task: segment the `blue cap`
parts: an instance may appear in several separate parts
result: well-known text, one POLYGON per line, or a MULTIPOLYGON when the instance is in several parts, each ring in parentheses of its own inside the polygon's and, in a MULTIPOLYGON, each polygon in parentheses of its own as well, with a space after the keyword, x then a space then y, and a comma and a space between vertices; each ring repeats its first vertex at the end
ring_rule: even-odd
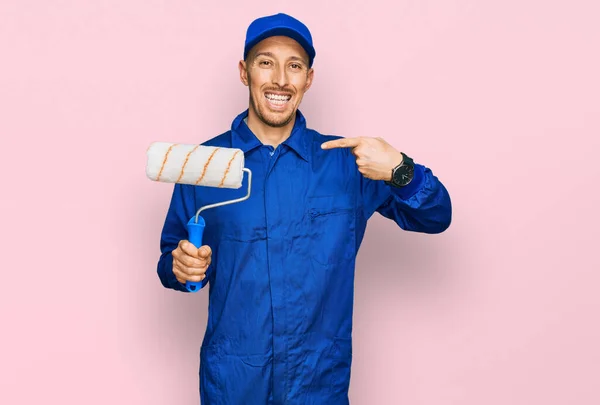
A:
POLYGON ((311 33, 303 23, 287 14, 279 13, 279 14, 258 18, 251 23, 247 30, 244 51, 244 58, 245 60, 251 48, 266 38, 274 36, 286 36, 291 38, 298 42, 304 49, 307 53, 309 58, 309 65, 311 68, 316 53, 313 46, 311 33))

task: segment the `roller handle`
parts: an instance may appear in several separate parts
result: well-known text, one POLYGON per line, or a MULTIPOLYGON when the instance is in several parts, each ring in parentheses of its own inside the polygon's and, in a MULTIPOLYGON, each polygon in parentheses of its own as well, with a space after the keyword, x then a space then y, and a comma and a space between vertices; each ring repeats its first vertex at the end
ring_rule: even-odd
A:
MULTIPOLYGON (((196 223, 194 215, 189 221, 187 225, 188 235, 188 241, 193 244, 196 248, 200 248, 202 245, 203 234, 205 226, 205 222, 202 217, 198 216, 198 222, 196 223)), ((202 282, 196 282, 186 281, 185 288, 190 292, 196 292, 200 290, 202 286, 202 282)))

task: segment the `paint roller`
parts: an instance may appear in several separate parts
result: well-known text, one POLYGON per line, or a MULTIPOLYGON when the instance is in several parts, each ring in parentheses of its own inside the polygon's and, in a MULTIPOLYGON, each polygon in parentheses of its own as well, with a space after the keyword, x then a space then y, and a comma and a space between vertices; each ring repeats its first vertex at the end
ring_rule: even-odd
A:
MULTIPOLYGON (((243 201, 250 197, 251 189, 251 171, 244 167, 244 154, 242 150, 234 148, 160 142, 153 142, 147 150, 147 157, 146 174, 149 179, 160 182, 185 184, 199 186, 238 189, 242 186, 243 172, 248 172, 248 192, 244 197, 220 202, 200 207, 195 214, 187 223, 188 241, 198 248, 202 246, 202 239, 206 221, 199 215, 204 210, 243 201)), ((187 281, 185 286, 190 293, 200 290, 201 282, 193 282, 187 281)))

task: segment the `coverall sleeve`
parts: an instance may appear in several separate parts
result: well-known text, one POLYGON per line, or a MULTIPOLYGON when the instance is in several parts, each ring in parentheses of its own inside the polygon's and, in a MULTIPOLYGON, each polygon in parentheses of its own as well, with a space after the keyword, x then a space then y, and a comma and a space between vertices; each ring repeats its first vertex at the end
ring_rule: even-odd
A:
POLYGON ((450 225, 452 214, 451 202, 449 194, 445 187, 430 169, 420 164, 415 163, 414 178, 407 186, 399 188, 387 184, 383 181, 377 181, 369 179, 361 175, 361 189, 366 219, 370 217, 374 212, 378 212, 385 217, 395 221, 403 230, 432 234, 444 232, 450 225))
MULTIPOLYGON (((165 288, 170 288, 179 291, 188 292, 184 285, 177 280, 173 272, 173 262, 172 251, 177 248, 180 240, 188 240, 187 223, 192 216, 195 215, 195 206, 194 193, 192 186, 181 184, 175 184, 161 235, 160 244, 161 255, 158 262, 157 271, 160 281, 165 288)), ((208 280, 207 276, 202 282, 201 287, 205 286, 208 280)))

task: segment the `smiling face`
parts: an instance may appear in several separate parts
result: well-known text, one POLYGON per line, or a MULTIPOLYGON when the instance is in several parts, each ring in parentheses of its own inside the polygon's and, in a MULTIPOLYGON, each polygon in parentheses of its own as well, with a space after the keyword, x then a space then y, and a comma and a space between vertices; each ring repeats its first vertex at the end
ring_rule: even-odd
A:
POLYGON ((313 69, 308 67, 308 56, 302 47, 293 39, 282 36, 278 36, 265 39, 256 45, 249 53, 246 61, 240 61, 239 67, 241 81, 249 87, 250 99, 250 105, 249 114, 259 119, 262 123, 272 127, 283 127, 293 122, 297 110, 305 93, 310 87, 314 73, 313 69))

